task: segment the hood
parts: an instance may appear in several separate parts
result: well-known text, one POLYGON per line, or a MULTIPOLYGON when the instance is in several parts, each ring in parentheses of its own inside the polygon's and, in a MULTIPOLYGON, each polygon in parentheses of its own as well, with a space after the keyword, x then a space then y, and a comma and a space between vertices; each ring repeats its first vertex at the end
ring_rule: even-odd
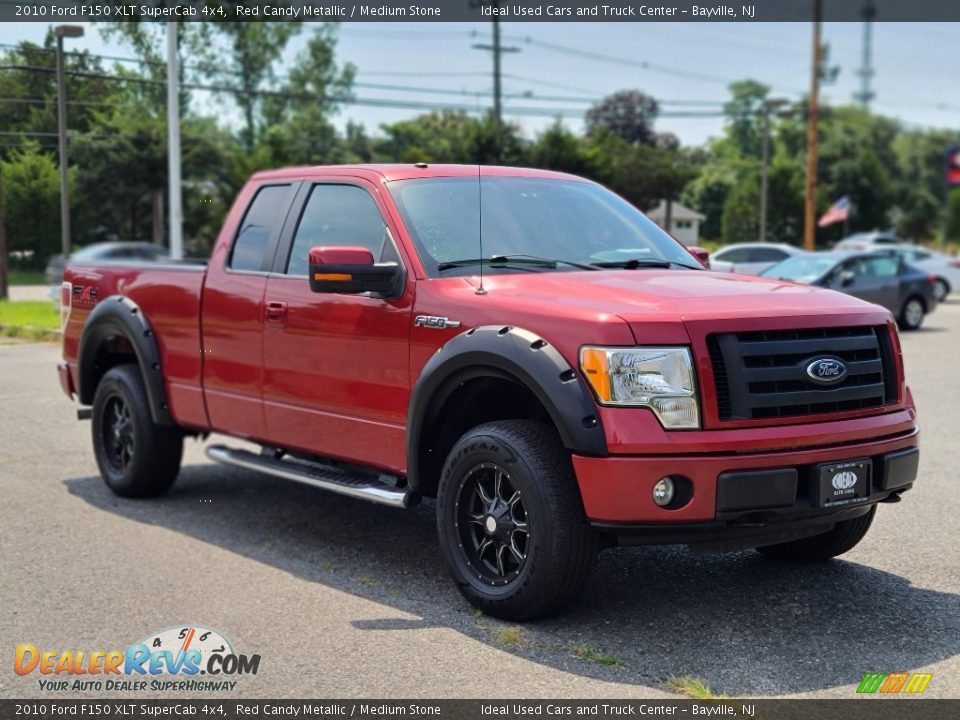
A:
POLYGON ((485 276, 483 285, 494 299, 522 304, 529 309, 551 308, 553 315, 571 314, 601 316, 617 315, 629 323, 652 322, 681 322, 721 319, 839 315, 859 315, 863 322, 884 323, 888 314, 886 310, 843 293, 769 278, 703 271, 638 269, 573 272, 518 273, 485 276))

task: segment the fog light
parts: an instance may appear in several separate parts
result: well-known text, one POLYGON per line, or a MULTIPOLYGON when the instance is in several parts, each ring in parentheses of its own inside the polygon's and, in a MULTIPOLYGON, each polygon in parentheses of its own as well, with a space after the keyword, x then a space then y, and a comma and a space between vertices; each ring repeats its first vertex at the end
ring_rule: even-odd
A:
POLYGON ((653 501, 659 506, 666 506, 673 500, 675 492, 675 486, 673 480, 669 477, 663 477, 653 486, 653 501))

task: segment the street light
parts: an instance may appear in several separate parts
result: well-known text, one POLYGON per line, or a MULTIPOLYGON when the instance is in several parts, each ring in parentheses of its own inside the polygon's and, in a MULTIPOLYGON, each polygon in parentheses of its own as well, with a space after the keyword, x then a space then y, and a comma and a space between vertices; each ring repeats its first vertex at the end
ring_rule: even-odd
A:
POLYGON ((63 54, 63 38, 78 38, 84 35, 84 27, 73 25, 60 25, 53 28, 57 40, 56 57, 57 91, 58 95, 58 127, 60 180, 61 238, 62 252, 65 258, 70 254, 70 222, 68 188, 67 178, 68 165, 66 123, 66 93, 63 54))

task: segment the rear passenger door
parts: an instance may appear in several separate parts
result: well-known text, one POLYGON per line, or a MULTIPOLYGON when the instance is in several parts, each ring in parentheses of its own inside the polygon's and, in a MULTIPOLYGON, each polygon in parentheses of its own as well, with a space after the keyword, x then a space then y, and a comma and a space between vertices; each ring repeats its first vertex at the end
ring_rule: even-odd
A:
POLYGON ((267 430, 273 443, 329 457, 350 459, 398 472, 405 467, 404 431, 409 397, 409 348, 413 291, 410 275, 395 297, 311 292, 307 278, 309 249, 318 246, 358 246, 370 249, 376 262, 405 263, 393 239, 395 231, 373 187, 358 179, 346 178, 305 185, 291 214, 299 219, 285 230, 274 268, 266 287, 265 302, 268 313, 263 332, 264 406, 267 430))
POLYGON ((264 290, 284 222, 299 184, 271 184, 247 185, 237 202, 247 206, 239 222, 227 220, 209 265, 203 292, 201 325, 204 392, 210 425, 215 430, 256 440, 266 440, 262 401, 264 290))

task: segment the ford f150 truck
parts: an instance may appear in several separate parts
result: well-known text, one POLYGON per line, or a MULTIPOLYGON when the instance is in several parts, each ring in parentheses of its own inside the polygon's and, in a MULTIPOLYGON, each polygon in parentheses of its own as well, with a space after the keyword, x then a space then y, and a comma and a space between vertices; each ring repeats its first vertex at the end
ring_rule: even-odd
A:
POLYGON ((92 444, 102 476, 113 492, 128 498, 165 492, 179 473, 184 437, 218 433, 258 443, 261 453, 218 444, 205 448, 211 459, 401 508, 434 497, 440 548, 454 580, 471 604, 492 615, 521 621, 554 612, 571 602, 583 587, 597 549, 617 544, 684 543, 704 550, 754 548, 775 560, 822 561, 848 551, 867 533, 879 503, 897 502, 918 474, 918 430, 894 319, 886 309, 837 293, 776 280, 714 272, 631 205, 596 183, 562 173, 497 167, 418 165, 292 168, 258 173, 242 188, 206 264, 72 263, 63 283, 63 390, 79 402, 78 417, 92 419, 92 444))

